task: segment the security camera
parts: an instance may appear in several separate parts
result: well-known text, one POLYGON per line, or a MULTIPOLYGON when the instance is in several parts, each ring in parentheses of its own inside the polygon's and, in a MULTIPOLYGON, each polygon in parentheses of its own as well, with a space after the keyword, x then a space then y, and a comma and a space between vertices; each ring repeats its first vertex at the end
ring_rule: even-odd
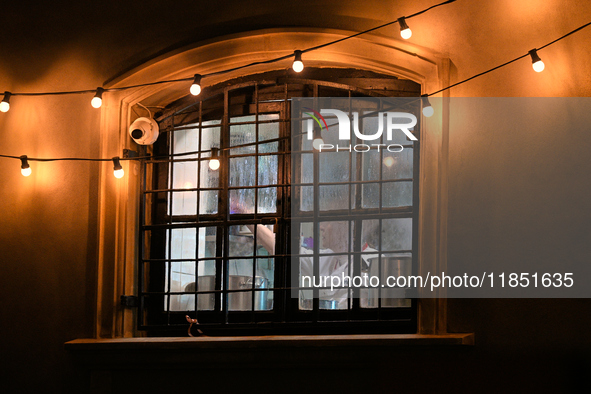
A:
POLYGON ((154 143, 157 139, 159 134, 159 126, 157 122, 153 119, 144 117, 140 117, 131 124, 129 128, 129 132, 132 138, 137 144, 144 145, 150 145, 154 143))

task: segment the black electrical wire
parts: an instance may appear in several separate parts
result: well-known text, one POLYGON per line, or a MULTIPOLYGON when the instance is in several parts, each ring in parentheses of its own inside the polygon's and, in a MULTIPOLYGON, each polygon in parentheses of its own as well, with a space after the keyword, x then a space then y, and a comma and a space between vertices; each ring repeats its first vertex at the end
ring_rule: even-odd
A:
MULTIPOLYGON (((491 72, 508 65, 516 61, 529 56, 529 52, 524 55, 515 58, 507 62, 480 73, 458 82, 436 91, 425 95, 427 96, 431 96, 442 92, 450 89, 454 87, 491 72)), ((550 42, 538 48, 533 48, 537 51, 547 47, 577 32, 591 25, 591 21, 550 42)))
MULTIPOLYGON (((255 66, 273 63, 288 59, 293 57, 293 53, 268 60, 254 62, 244 65, 207 74, 202 74, 202 77, 206 77, 224 74, 255 66)), ((327 43, 301 50, 302 53, 308 52, 320 49, 355 37, 398 23, 398 18, 397 20, 383 24, 373 28, 339 39, 327 43)), ((105 88, 104 92, 113 92, 162 84, 193 81, 194 77, 158 81, 115 88, 105 88)), ((25 93, 11 92, 11 96, 34 96, 80 94, 96 93, 96 89, 70 91, 50 92, 25 93)), ((409 19, 422 14, 434 8, 457 1, 455 0, 447 0, 447 1, 434 5, 404 18, 409 19)))

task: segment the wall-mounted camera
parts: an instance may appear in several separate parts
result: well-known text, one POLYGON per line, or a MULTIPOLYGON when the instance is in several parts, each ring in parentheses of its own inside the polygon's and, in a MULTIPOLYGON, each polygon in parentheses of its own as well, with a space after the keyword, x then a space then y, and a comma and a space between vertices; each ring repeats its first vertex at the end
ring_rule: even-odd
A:
POLYGON ((150 145, 154 143, 157 139, 159 134, 159 126, 157 122, 153 119, 144 117, 140 117, 131 124, 129 128, 129 132, 132 138, 137 144, 144 145, 150 145))

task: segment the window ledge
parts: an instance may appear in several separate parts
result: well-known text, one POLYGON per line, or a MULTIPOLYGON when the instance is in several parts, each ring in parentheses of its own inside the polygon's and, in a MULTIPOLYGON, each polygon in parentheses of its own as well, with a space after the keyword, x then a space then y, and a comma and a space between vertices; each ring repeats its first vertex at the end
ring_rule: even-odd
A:
POLYGON ((65 348, 70 351, 109 350, 152 350, 166 349, 233 348, 294 347, 361 346, 365 347, 370 346, 380 347, 387 346, 427 346, 474 345, 474 333, 454 333, 452 334, 431 335, 411 334, 362 335, 317 335, 295 336, 253 336, 231 337, 180 337, 121 338, 107 339, 78 339, 65 343, 65 348))

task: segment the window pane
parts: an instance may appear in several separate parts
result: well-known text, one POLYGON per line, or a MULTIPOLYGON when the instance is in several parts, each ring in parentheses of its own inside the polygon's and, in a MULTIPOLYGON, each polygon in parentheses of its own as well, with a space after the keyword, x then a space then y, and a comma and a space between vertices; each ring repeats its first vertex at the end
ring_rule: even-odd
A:
POLYGON ((240 225, 234 226, 229 226, 229 256, 252 256, 254 252, 254 240, 253 235, 250 229, 246 226, 240 225))
MULTIPOLYGON (((259 126, 259 141, 262 141, 271 139, 275 139, 279 137, 279 123, 260 123, 259 126)), ((259 121, 279 120, 279 114, 259 114, 259 121)))
POLYGON ((413 175, 413 148, 404 148, 404 150, 400 152, 388 152, 387 150, 383 151, 382 168, 382 180, 404 179, 405 178, 412 179, 413 175))
POLYGON ((259 156, 258 159, 258 185, 272 185, 277 184, 278 174, 278 156, 259 156))
POLYGON ((257 213, 273 213, 277 211, 277 206, 276 208, 277 200, 277 188, 262 188, 258 190, 258 202, 257 213))
POLYGON ((382 184, 382 207, 408 207, 412 206, 412 182, 390 182, 382 184))
MULTIPOLYGON (((170 229, 171 242, 170 245, 171 249, 166 252, 169 259, 195 259, 196 247, 196 230, 193 228, 187 228, 183 229, 170 229)), ((167 247, 168 249, 168 242, 167 247)))
POLYGON ((254 189, 236 189, 234 190, 230 190, 229 196, 230 200, 231 213, 254 213, 254 189))
POLYGON ((412 250, 412 218, 401 218, 399 219, 383 219, 382 224, 381 238, 382 244, 382 251, 391 251, 412 250))
POLYGON ((232 186, 254 186, 256 181, 255 166, 256 159, 253 155, 248 157, 230 158, 229 185, 232 186))

